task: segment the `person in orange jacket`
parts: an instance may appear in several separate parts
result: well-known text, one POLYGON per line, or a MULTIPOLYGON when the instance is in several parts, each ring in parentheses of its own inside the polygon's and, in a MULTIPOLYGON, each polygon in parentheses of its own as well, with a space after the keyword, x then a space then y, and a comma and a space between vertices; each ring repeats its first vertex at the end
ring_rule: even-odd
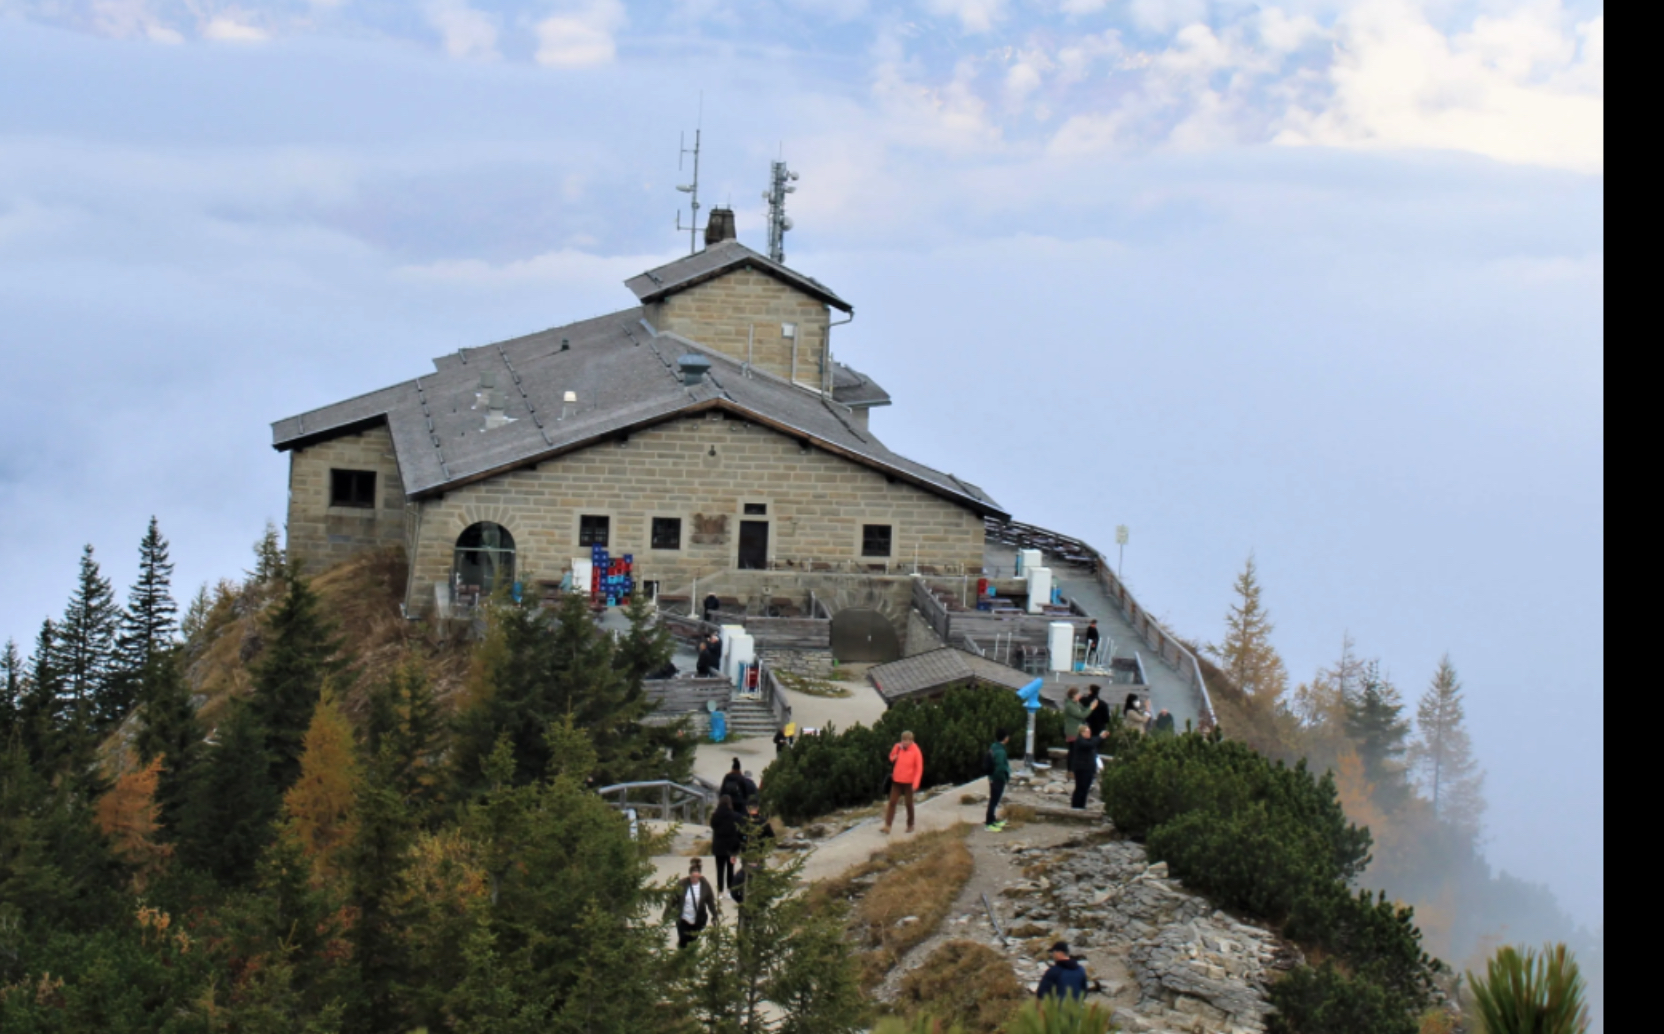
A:
POLYGON ((915 742, 914 733, 905 730, 901 735, 901 741, 894 746, 889 756, 892 766, 888 804, 882 832, 887 834, 891 831, 899 799, 905 798, 907 824, 906 832, 913 833, 915 825, 914 794, 921 784, 924 762, 922 752, 915 742))

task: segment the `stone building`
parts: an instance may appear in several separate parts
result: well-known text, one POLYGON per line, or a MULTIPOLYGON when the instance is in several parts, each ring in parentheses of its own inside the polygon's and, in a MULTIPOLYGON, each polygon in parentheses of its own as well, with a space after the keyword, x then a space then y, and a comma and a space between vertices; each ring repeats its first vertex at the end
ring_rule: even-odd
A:
POLYGON ((853 317, 853 307, 828 288, 714 230, 701 251, 628 280, 637 306, 516 339, 457 351, 433 361, 434 369, 409 380, 274 423, 273 446, 290 454, 288 550, 315 571, 363 549, 399 545, 410 559, 407 613, 445 612, 508 580, 524 586, 557 583, 573 562, 601 544, 614 556, 632 555, 638 582, 665 595, 713 591, 746 598, 816 594, 830 609, 871 608, 905 635, 906 571, 973 576, 983 568, 985 518, 1006 518, 1000 506, 974 485, 893 453, 871 432, 867 412, 891 401, 875 382, 831 357, 831 329, 853 317))

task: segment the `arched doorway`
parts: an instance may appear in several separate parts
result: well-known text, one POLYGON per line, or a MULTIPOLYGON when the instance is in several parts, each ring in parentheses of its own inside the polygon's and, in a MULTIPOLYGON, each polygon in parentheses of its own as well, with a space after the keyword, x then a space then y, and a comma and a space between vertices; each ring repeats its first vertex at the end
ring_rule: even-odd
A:
POLYGON ((850 663, 868 662, 881 663, 899 659, 901 655, 900 644, 894 627, 887 617, 878 610, 862 608, 846 608, 834 615, 831 622, 831 647, 833 656, 841 662, 850 663))
POLYGON ((492 522, 481 522, 470 526, 458 538, 454 552, 452 581, 458 603, 476 603, 489 596, 500 586, 512 584, 515 570, 515 545, 513 537, 506 528, 492 522))

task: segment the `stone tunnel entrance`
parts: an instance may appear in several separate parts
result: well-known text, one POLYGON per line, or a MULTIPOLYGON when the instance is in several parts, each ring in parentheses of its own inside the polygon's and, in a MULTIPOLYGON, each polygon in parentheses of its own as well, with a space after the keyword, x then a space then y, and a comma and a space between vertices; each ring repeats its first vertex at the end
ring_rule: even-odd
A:
POLYGON ((878 610, 863 608, 845 608, 832 617, 830 634, 832 655, 841 663, 881 663, 899 659, 901 655, 901 648, 894 626, 886 616, 878 610))

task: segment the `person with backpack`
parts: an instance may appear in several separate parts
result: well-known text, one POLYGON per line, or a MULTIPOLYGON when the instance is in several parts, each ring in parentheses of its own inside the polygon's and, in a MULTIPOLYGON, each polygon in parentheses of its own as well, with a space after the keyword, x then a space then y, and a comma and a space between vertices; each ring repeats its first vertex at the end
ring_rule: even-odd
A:
POLYGON ((994 740, 984 757, 983 766, 989 782, 989 797, 985 820, 986 831, 992 833, 1002 832, 1007 824, 997 819, 996 811, 1010 779, 1011 773, 1007 749, 1010 733, 1000 728, 995 734, 994 740))
POLYGON ((732 759, 731 769, 723 778, 719 786, 718 794, 727 796, 734 807, 743 810, 749 799, 741 761, 738 757, 732 759))
POLYGON ((725 890, 734 870, 734 859, 742 853, 741 814, 734 808, 732 797, 723 793, 711 815, 710 826, 712 833, 711 848, 716 864, 717 890, 719 894, 725 890))
POLYGON ((692 945, 711 920, 720 917, 720 905, 718 897, 702 874, 702 859, 695 858, 690 861, 689 875, 677 883, 677 893, 671 903, 678 935, 678 949, 685 949, 692 945))
POLYGON ((887 809, 882 830, 883 834, 890 834, 899 801, 904 797, 907 822, 906 833, 913 833, 915 828, 915 813, 914 794, 922 783, 923 760, 922 750, 916 745, 914 732, 904 730, 898 743, 892 748, 889 757, 892 766, 887 809))
POLYGON ((1075 788, 1072 796, 1071 807, 1077 810, 1085 808, 1092 785, 1098 771, 1098 751, 1100 740, 1093 736, 1089 727, 1082 724, 1078 730, 1077 738, 1070 744, 1068 751, 1068 767, 1075 777, 1075 788))
POLYGON ((1049 997, 1083 999, 1087 993, 1088 982, 1085 970, 1071 955, 1067 942, 1059 941, 1052 946, 1053 963, 1044 974, 1036 990, 1037 997, 1043 1004, 1049 997))

